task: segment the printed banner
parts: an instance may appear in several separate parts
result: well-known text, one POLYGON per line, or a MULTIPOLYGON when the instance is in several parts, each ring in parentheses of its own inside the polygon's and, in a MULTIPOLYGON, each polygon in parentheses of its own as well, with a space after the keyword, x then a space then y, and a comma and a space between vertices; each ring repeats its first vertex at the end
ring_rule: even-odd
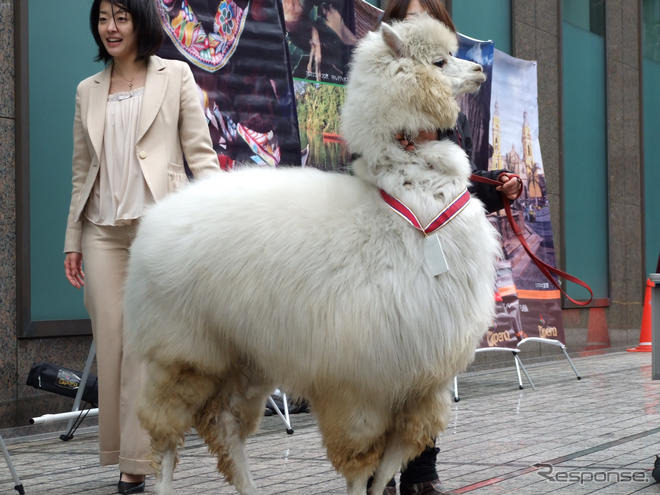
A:
POLYGON ((472 61, 481 65, 487 78, 477 93, 463 95, 459 99, 461 110, 466 116, 472 131, 472 159, 477 168, 483 170, 488 170, 489 146, 489 138, 490 108, 493 65, 494 45, 493 41, 480 41, 458 33, 459 47, 458 51, 455 55, 460 58, 472 61))
POLYGON ((294 78, 342 85, 346 83, 351 52, 357 41, 354 26, 354 6, 352 0, 282 0, 290 56, 291 70, 294 78))
POLYGON ((222 167, 229 170, 235 162, 252 162, 260 165, 275 166, 281 163, 300 164, 301 157, 292 78, 290 73, 287 45, 280 4, 277 0, 155 0, 166 36, 159 54, 166 58, 181 59, 190 64, 199 89, 214 146, 222 167))
MULTIPOLYGON (((522 229, 527 242, 536 256, 548 264, 555 265, 554 248, 545 180, 538 136, 538 118, 536 62, 517 59, 495 49, 494 57, 490 106, 490 147, 492 152, 488 162, 488 170, 506 169, 519 175, 523 182, 523 193, 512 205, 514 217, 522 229)), ((495 325, 482 341, 481 347, 503 346, 512 347, 525 337, 538 337, 555 339, 565 343, 559 291, 550 284, 532 262, 513 233, 502 211, 490 215, 490 219, 501 234, 504 257, 498 267, 497 315, 495 325)))
POLYGON ((356 43, 354 5, 352 0, 333 0, 329 1, 307 0, 283 0, 284 16, 293 77, 298 118, 300 143, 302 150, 302 164, 324 170, 345 171, 351 157, 340 135, 340 114, 344 99, 344 85, 347 80, 349 62, 352 50, 356 43))
POLYGON ((363 37, 368 32, 375 29, 378 25, 383 14, 383 10, 379 9, 365 0, 354 0, 355 33, 358 39, 363 37))
POLYGON ((350 160, 350 155, 344 142, 340 136, 340 114, 344 99, 345 86, 323 83, 316 83, 305 80, 296 79, 294 83, 298 117, 300 141, 302 149, 303 165, 315 167, 323 170, 346 171, 350 160))
MULTIPOLYGON (((477 93, 464 95, 458 99, 463 112, 466 116, 472 130, 472 160, 477 169, 488 170, 491 154, 491 147, 489 142, 491 114, 491 98, 493 81, 494 45, 493 41, 481 41, 459 34, 459 50, 455 56, 478 63, 482 66, 487 79, 477 93)), ((495 320, 484 336, 479 347, 497 347, 516 348, 522 331, 518 308, 518 301, 509 263, 503 260, 498 262, 497 273, 496 314, 495 320)))

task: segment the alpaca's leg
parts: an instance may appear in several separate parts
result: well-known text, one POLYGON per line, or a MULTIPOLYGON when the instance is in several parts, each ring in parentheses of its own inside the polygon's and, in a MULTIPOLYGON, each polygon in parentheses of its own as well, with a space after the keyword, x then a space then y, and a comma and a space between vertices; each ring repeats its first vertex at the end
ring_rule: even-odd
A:
MULTIPOLYGON (((367 495, 367 491, 366 489, 368 481, 369 476, 362 475, 351 479, 352 480, 347 480, 347 495, 367 495)), ((382 493, 382 490, 378 493, 382 493)), ((376 491, 371 493, 377 493, 376 491)))
POLYGON ((335 395, 327 389, 323 395, 309 397, 310 403, 318 418, 319 426, 326 446, 328 457, 337 471, 345 477, 349 494, 365 494, 368 479, 374 472, 379 464, 386 446, 386 432, 391 426, 391 413, 386 407, 378 405, 375 399, 371 400, 361 397, 359 392, 351 394, 344 390, 335 395))
POLYGON ((375 473, 371 491, 372 494, 381 494, 386 484, 399 469, 420 454, 427 447, 431 445, 436 435, 446 427, 450 414, 450 407, 448 387, 440 387, 433 393, 410 400, 399 413, 395 416, 394 429, 389 435, 387 444, 380 463, 375 473))
POLYGON ((177 458, 176 448, 172 448, 160 453, 161 463, 161 470, 156 483, 155 490, 158 495, 173 495, 174 493, 172 485, 173 474, 177 458))
POLYGON ((402 467, 407 460, 414 458, 417 454, 416 448, 403 442, 399 434, 396 431, 389 436, 381 461, 376 470, 370 491, 370 494, 382 494, 387 483, 402 467))
POLYGON ((256 430, 260 419, 263 415, 265 401, 269 392, 273 389, 273 385, 252 385, 244 375, 233 374, 223 378, 219 393, 212 398, 198 414, 195 419, 195 427, 207 444, 211 453, 216 454, 218 461, 218 469, 241 495, 256 495, 257 490, 249 470, 245 446, 246 437, 256 430))
POLYGON ((138 406, 138 416, 142 425, 151 437, 153 464, 158 478, 157 491, 160 495, 168 495, 172 493, 172 478, 177 459, 176 452, 177 446, 183 443, 185 432, 192 426, 194 414, 198 411, 213 393, 215 388, 215 379, 200 374, 188 366, 175 363, 163 366, 155 362, 150 362, 147 367, 144 385, 138 406))

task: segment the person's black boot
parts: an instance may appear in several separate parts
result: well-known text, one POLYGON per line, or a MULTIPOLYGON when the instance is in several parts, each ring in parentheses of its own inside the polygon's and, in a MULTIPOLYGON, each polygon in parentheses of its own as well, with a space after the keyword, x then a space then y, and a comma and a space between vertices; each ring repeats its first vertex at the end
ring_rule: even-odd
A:
MULTIPOLYGON (((384 490, 383 491, 383 495, 396 495, 396 483, 394 478, 392 478, 387 484, 384 490)), ((367 492, 371 486, 373 482, 373 476, 371 476, 368 480, 367 487, 367 492)))
POLYGON ((400 495, 435 495, 444 493, 441 488, 436 466, 437 455, 440 449, 434 447, 428 447, 416 458, 410 462, 402 473, 399 487, 400 495))
POLYGON ((383 495, 395 495, 397 494, 396 487, 396 483, 393 477, 387 484, 383 492, 383 495))
POLYGON ((440 480, 436 479, 437 480, 416 483, 410 484, 400 484, 400 495, 441 495, 446 493, 442 490, 440 480))
POLYGON ((656 458, 654 463, 654 467, 651 473, 656 482, 660 482, 660 456, 656 454, 656 458))

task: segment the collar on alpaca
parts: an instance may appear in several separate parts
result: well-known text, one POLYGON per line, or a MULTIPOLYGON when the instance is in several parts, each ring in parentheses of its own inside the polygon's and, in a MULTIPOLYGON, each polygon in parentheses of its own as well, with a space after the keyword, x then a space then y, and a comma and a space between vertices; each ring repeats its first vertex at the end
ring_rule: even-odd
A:
POLYGON ((428 236, 448 223, 460 213, 468 203, 471 197, 469 192, 466 188, 425 227, 423 227, 413 212, 402 202, 381 189, 379 190, 382 198, 392 209, 414 227, 422 232, 426 236, 428 236))

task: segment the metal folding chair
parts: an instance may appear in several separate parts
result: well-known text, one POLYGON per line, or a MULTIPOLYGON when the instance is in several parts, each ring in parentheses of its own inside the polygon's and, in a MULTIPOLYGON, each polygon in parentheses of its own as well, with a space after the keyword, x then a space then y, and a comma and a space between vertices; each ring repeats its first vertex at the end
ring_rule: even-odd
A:
POLYGON ((535 342, 543 344, 554 345, 552 346, 560 347, 564 355, 576 376, 577 380, 581 380, 581 377, 576 368, 573 362, 569 356, 566 347, 563 343, 558 340, 539 337, 527 337, 519 341, 516 347, 519 347, 523 344, 527 342, 535 342))
MULTIPOLYGON (((531 386, 533 390, 536 390, 535 386, 518 355, 521 351, 517 348, 493 347, 489 347, 485 348, 480 348, 476 349, 475 353, 486 352, 502 352, 500 351, 511 352, 513 356, 516 369, 519 387, 522 391, 523 387, 523 382, 522 384, 521 369, 524 374, 528 382, 531 386)), ((461 401, 458 392, 458 384, 457 375, 454 378, 454 388, 453 393, 455 402, 461 401)))

